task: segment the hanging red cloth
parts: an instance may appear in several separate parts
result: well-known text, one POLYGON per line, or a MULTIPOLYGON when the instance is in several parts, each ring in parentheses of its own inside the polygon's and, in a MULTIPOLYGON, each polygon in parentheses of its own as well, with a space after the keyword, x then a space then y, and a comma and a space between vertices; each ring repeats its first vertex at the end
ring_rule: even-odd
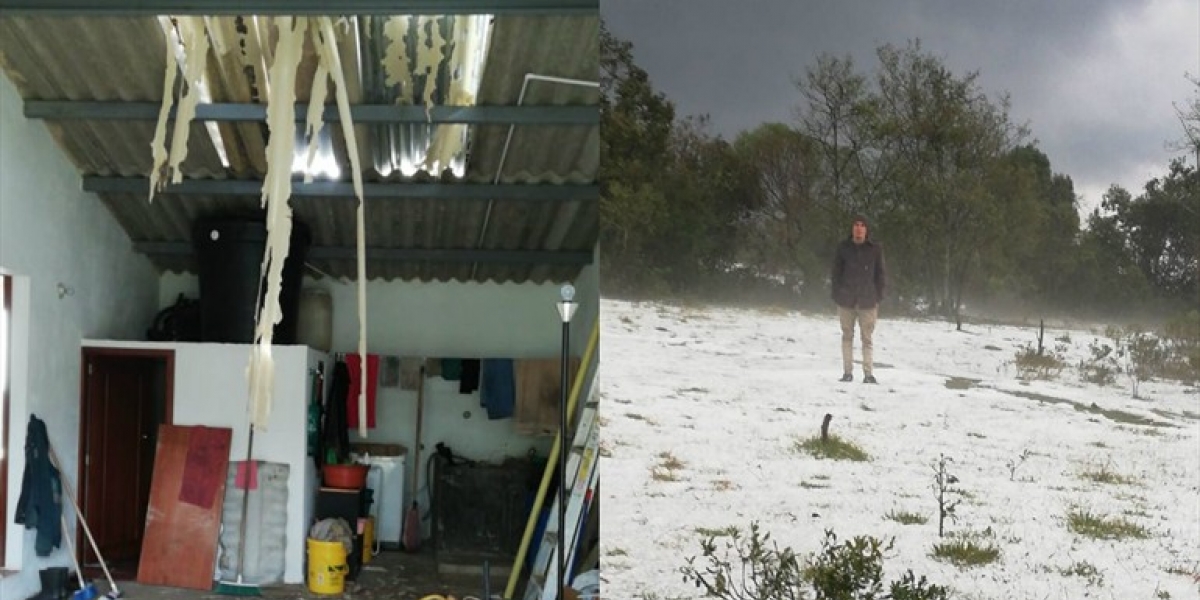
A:
MULTIPOLYGON (((359 424, 359 391, 362 387, 361 382, 361 362, 359 354, 346 354, 345 360, 350 376, 347 404, 347 428, 352 429, 357 428, 359 424)), ((367 411, 366 420, 368 428, 376 428, 375 407, 375 400, 378 376, 380 357, 374 354, 367 354, 366 407, 367 411)))

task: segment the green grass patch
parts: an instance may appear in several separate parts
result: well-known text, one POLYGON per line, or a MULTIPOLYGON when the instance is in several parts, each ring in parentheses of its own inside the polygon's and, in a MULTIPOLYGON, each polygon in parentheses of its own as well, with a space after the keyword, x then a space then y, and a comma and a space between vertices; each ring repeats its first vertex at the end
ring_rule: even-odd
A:
POLYGON ((794 445, 794 449, 799 452, 807 453, 819 459, 844 460, 863 462, 871 460, 869 455, 859 447, 853 443, 832 435, 825 442, 819 437, 814 437, 801 441, 797 441, 794 445))
POLYGON ((960 535, 953 539, 935 544, 931 555, 936 559, 961 568, 965 568, 986 565, 997 561, 1000 557, 1000 548, 984 536, 974 535, 960 535))
POLYGON ((1097 483, 1117 485, 1131 485, 1135 482, 1133 478, 1122 475, 1113 471, 1107 466, 1096 467, 1090 468, 1080 473, 1081 478, 1097 483))
POLYGON ((1086 561, 1077 561, 1065 568, 1059 569, 1059 573, 1065 577, 1078 577, 1086 580, 1088 586, 1095 587, 1099 587, 1103 585, 1104 579, 1103 575, 1097 567, 1086 561))
POLYGON ((915 525, 927 523, 928 517, 917 513, 906 511, 897 511, 893 510, 886 514, 885 518, 907 525, 915 525))
POLYGON ((721 528, 716 528, 696 527, 695 532, 706 538, 713 537, 733 537, 738 531, 736 526, 728 526, 721 528))
POLYGON ((1150 537, 1150 532, 1145 528, 1129 520, 1119 517, 1109 517, 1098 515, 1082 509, 1072 509, 1067 516, 1069 530, 1079 535, 1096 539, 1114 540, 1125 539, 1144 539, 1150 537))
POLYGON ((682 461, 669 452, 662 452, 659 456, 662 462, 658 465, 663 468, 671 470, 675 470, 682 469, 685 465, 682 461))

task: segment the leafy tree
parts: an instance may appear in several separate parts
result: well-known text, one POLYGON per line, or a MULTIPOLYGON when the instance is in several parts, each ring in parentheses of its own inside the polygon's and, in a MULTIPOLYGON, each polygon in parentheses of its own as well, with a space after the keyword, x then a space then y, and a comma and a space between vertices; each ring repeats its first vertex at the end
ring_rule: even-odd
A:
POLYGON ((602 21, 600 31, 601 136, 600 143, 600 238, 602 267, 606 287, 624 291, 640 286, 649 286, 654 268, 652 258, 643 251, 644 244, 663 230, 666 199, 661 186, 661 167, 668 159, 675 111, 672 103, 651 87, 648 74, 634 63, 632 45, 613 36, 602 21))
POLYGON ((884 160, 894 161, 889 180, 893 202, 888 215, 904 229, 893 252, 910 265, 917 265, 918 289, 941 314, 957 315, 968 279, 978 270, 980 257, 992 251, 1002 237, 998 233, 1007 214, 987 183, 995 161, 1011 150, 1026 132, 1009 121, 1007 97, 993 103, 977 84, 977 72, 957 77, 938 58, 923 51, 918 40, 901 49, 888 45, 878 50, 881 67, 877 78, 880 97, 879 129, 889 140, 884 160))
POLYGON ((821 181, 818 149, 813 140, 784 124, 769 123, 739 135, 734 144, 735 153, 747 168, 751 168, 750 196, 746 200, 747 209, 740 217, 741 258, 755 265, 766 273, 782 276, 787 289, 797 289, 802 282, 819 281, 825 270, 824 261, 817 260, 822 251, 813 245, 813 240, 825 240, 821 232, 828 231, 830 223, 826 213, 819 209, 820 198, 817 189, 821 181))

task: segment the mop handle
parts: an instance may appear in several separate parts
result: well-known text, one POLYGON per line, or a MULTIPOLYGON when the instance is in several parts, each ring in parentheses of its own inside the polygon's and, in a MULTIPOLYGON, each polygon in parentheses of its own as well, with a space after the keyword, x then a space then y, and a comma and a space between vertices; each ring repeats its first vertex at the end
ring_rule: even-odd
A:
MULTIPOLYGON (((65 477, 60 476, 60 480, 66 492, 67 497, 75 511, 78 521, 81 524, 93 550, 95 552, 108 581, 113 591, 119 592, 119 588, 112 577, 88 526, 86 520, 77 506, 73 490, 65 477)), ((53 446, 48 445, 49 449, 50 457, 56 468, 62 473, 62 467, 53 446)))
POLYGON ((76 571, 79 583, 80 591, 85 591, 84 576, 77 557, 74 544, 71 542, 65 516, 60 510, 60 519, 62 530, 63 539, 68 548, 71 559, 76 571))

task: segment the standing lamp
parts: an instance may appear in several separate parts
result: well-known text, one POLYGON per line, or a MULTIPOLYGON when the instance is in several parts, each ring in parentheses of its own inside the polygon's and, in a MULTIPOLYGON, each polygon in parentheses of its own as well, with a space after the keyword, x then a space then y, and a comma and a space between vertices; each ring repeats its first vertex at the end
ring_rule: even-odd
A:
POLYGON ((558 587, 554 597, 561 600, 563 591, 566 585, 565 547, 567 540, 565 525, 565 512, 567 500, 566 461, 568 450, 568 383, 569 379, 568 366, 570 322, 578 306, 573 300, 575 293, 574 287, 568 283, 561 287, 561 301, 556 304, 562 323, 561 377, 560 382, 560 420, 558 468, 559 478, 558 542, 557 547, 558 587))

